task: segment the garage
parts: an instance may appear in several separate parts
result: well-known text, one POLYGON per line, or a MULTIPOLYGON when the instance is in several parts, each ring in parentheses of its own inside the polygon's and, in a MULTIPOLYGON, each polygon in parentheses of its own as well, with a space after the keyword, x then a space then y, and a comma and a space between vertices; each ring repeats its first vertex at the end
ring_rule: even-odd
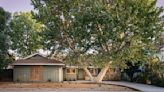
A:
POLYGON ((14 62, 13 65, 14 66, 13 79, 16 82, 62 82, 63 80, 63 68, 64 64, 60 61, 55 60, 51 59, 49 59, 39 54, 36 54, 29 56, 23 59, 20 59, 14 62))

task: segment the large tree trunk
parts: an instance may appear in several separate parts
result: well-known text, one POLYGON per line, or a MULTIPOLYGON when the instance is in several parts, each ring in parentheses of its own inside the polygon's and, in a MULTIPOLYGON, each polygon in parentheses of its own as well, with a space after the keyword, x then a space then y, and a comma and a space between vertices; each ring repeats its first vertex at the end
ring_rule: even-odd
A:
MULTIPOLYGON (((111 62, 107 63, 106 62, 104 69, 103 67, 97 77, 93 77, 89 70, 88 70, 87 66, 84 66, 82 67, 85 72, 89 77, 92 82, 102 82, 103 79, 106 73, 109 68, 109 63, 112 63, 111 62)), ((83 65, 82 62, 79 62, 82 60, 78 60, 79 64, 83 65)))
POLYGON ((92 75, 88 69, 87 66, 86 66, 81 62, 79 61, 81 60, 78 60, 79 64, 83 66, 82 67, 85 72, 89 77, 91 81, 94 81, 94 79, 92 75))
POLYGON ((99 83, 100 81, 101 83, 103 79, 106 74, 106 73, 109 68, 108 64, 107 66, 106 64, 104 68, 102 68, 95 81, 99 83))
POLYGON ((84 66, 83 69, 85 72, 89 77, 91 81, 94 81, 94 79, 92 75, 88 69, 87 66, 84 66))

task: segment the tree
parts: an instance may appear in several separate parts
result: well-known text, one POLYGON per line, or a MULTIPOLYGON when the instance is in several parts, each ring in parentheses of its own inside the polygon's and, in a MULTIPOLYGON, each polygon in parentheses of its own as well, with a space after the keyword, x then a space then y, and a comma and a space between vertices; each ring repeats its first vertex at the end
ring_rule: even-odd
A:
POLYGON ((25 13, 16 13, 13 15, 13 19, 11 21, 10 26, 11 30, 10 34, 12 45, 11 43, 12 49, 13 51, 14 49, 16 53, 23 57, 34 53, 40 48, 41 48, 41 39, 42 39, 40 35, 40 31, 41 32, 43 27, 41 23, 38 22, 34 19, 33 18, 32 14, 29 12, 25 13))
POLYGON ((9 35, 8 32, 9 34, 8 26, 8 22, 10 18, 10 13, 6 11, 2 8, 0 6, 0 70, 6 68, 11 61, 9 51, 8 53, 9 47, 9 35))
POLYGON ((64 51, 69 53, 68 56, 73 60, 77 63, 84 67, 84 69, 93 81, 92 75, 88 71, 86 66, 91 63, 96 63, 97 67, 101 64, 103 68, 95 80, 96 82, 101 82, 109 67, 109 65, 113 64, 121 68, 127 68, 126 63, 129 62, 135 63, 141 61, 147 61, 148 55, 146 51, 150 51, 155 48, 155 46, 158 42, 158 38, 162 30, 163 32, 163 17, 160 15, 163 10, 164 9, 156 7, 156 0, 84 0, 69 0, 65 1, 59 0, 52 1, 48 0, 32 0, 33 3, 37 12, 38 13, 34 13, 36 18, 40 21, 45 24, 46 28, 44 36, 47 37, 45 42, 46 44, 45 46, 51 50, 53 54, 55 50, 64 51), (93 55, 93 59, 88 62, 86 61, 87 57, 85 55, 91 51, 91 50, 97 52, 93 55), (49 15, 49 17, 46 16, 49 15))

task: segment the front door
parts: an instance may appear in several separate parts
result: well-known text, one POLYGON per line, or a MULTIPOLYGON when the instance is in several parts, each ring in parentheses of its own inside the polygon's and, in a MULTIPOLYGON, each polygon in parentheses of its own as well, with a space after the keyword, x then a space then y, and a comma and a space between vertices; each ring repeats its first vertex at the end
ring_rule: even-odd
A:
POLYGON ((42 79, 42 66, 31 66, 30 73, 30 80, 33 81, 41 81, 42 79))
POLYGON ((84 70, 82 69, 78 69, 78 77, 77 75, 79 81, 80 80, 84 80, 85 79, 84 74, 84 70))

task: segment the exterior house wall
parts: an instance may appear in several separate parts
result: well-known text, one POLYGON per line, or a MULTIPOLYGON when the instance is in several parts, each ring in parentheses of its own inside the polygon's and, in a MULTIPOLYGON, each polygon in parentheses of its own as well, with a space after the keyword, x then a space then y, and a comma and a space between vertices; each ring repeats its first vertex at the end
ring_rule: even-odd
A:
POLYGON ((14 81, 17 82, 59 82, 63 81, 62 68, 63 67, 55 66, 42 66, 42 70, 43 69, 40 75, 41 79, 37 81, 36 79, 36 81, 31 79, 31 68, 36 66, 15 66, 14 69, 14 81))
POLYGON ((69 81, 77 80, 77 75, 75 74, 66 74, 66 80, 69 81))
POLYGON ((64 70, 64 77, 65 79, 64 80, 68 81, 72 81, 77 80, 77 70, 79 69, 73 68, 66 68, 64 70), (68 69, 69 69, 69 73, 68 70, 68 69), (72 70, 73 70, 73 71, 72 72, 72 70))
MULTIPOLYGON (((68 81, 81 80, 89 80, 90 78, 89 77, 82 68, 73 68, 76 69, 75 73, 69 73, 68 74, 67 69, 72 69, 68 67, 67 66, 64 70, 63 75, 64 73, 64 80, 68 81)), ((110 68, 107 72, 103 79, 104 80, 120 80, 121 76, 121 74, 119 70, 114 68, 110 68)), ((100 68, 89 68, 89 70, 93 77, 97 77, 97 76, 101 70, 100 68)))

